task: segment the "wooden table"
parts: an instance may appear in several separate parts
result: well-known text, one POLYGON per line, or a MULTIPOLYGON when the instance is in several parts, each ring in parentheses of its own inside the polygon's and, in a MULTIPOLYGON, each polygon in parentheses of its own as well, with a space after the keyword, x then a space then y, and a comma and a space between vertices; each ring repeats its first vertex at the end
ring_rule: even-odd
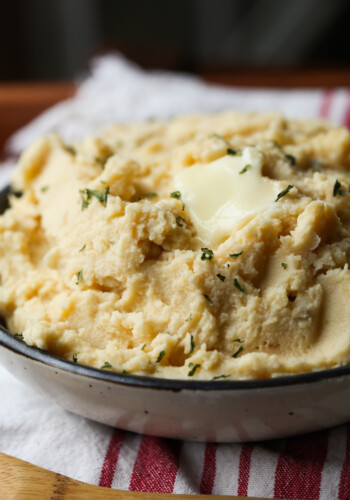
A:
MULTIPOLYGON (((0 83, 0 155, 4 156, 3 148, 6 140, 13 132, 31 120, 45 109, 62 100, 74 95, 76 87, 72 82, 17 83, 0 83)), ((291 71, 250 71, 237 69, 236 71, 226 72, 207 72, 199 74, 208 82, 240 87, 291 88, 332 87, 344 86, 350 88, 350 69, 327 70, 323 69, 303 69, 291 71)))

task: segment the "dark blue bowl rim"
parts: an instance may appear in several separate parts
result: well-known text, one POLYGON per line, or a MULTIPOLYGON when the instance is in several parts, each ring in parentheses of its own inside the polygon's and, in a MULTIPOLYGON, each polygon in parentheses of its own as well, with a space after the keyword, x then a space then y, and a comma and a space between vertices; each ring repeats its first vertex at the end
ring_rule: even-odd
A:
MULTIPOLYGON (((230 390, 268 389, 274 387, 282 387, 316 382, 328 379, 350 375, 350 365, 328 369, 292 375, 287 375, 264 379, 234 380, 229 379, 219 380, 203 380, 169 379, 125 374, 107 370, 98 369, 83 365, 61 358, 39 348, 27 345, 24 341, 15 337, 0 325, 0 345, 16 354, 55 368, 92 379, 103 381, 114 384, 164 390, 179 391, 184 389, 197 391, 230 390)), ((0 192, 0 214, 4 211, 5 202, 11 190, 8 186, 0 192)))
POLYGON ((4 328, 0 326, 0 345, 16 354, 48 366, 93 379, 115 384, 153 389, 176 391, 186 390, 203 391, 209 391, 218 390, 222 391, 264 389, 312 383, 328 379, 350 375, 350 365, 328 369, 292 375, 281 376, 265 379, 233 380, 229 379, 219 380, 202 380, 168 379, 127 374, 106 370, 98 369, 83 365, 61 358, 39 348, 27 345, 23 340, 16 338, 4 328))

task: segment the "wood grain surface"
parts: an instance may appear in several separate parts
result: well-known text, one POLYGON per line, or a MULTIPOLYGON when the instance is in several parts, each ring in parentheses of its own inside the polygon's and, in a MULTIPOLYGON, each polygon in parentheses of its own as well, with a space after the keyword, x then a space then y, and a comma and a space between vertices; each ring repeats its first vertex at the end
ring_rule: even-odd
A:
MULTIPOLYGON (((243 500, 247 497, 207 495, 182 495, 136 492, 132 492, 116 490, 90 485, 38 467, 13 457, 0 453, 0 499, 13 500, 41 500, 45 499, 56 500, 107 500, 111 499, 118 500, 178 500, 243 500)), ((255 497, 249 497, 253 500, 260 500, 255 497)))

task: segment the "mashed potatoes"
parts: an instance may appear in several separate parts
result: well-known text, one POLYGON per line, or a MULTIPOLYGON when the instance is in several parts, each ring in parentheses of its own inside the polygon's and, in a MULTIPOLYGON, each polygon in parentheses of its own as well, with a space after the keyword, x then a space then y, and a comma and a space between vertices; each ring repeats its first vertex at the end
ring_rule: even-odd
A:
MULTIPOLYGON (((40 139, 23 154, 13 178, 13 187, 24 193, 20 198, 11 197, 11 207, 0 219, 0 311, 12 332, 22 334, 25 342, 77 363, 123 372, 169 378, 201 379, 260 378, 290 373, 297 373, 346 364, 350 362, 350 191, 350 137, 347 131, 319 121, 289 121, 276 114, 247 114, 225 113, 211 116, 194 116, 111 127, 99 136, 67 147, 56 135, 40 139), (174 181, 182 170, 197 166, 206 166, 226 156, 240 155, 248 147, 260 152, 262 176, 281 188, 278 199, 271 199, 268 208, 237 219, 233 230, 212 239, 199 231, 190 208, 190 194, 185 200, 174 181)), ((220 200, 221 192, 214 185, 207 199, 220 200)), ((258 196, 259 186, 252 185, 252 196, 258 196)))

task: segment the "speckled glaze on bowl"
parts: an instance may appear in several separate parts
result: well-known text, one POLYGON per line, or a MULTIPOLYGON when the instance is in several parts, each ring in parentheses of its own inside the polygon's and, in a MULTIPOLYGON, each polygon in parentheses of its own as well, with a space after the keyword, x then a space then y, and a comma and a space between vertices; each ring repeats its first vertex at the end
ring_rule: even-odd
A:
MULTIPOLYGON (((29 346, 0 326, 0 362, 16 377, 66 409, 90 419, 123 429, 155 436, 190 440, 220 442, 243 442, 279 438, 318 430, 347 422, 350 418, 350 366, 297 375, 262 380, 244 381, 220 380, 215 381, 171 380, 122 374, 96 369, 65 360, 34 347, 29 346)), ((7 208, 8 189, 0 193, 0 214, 7 208)))

